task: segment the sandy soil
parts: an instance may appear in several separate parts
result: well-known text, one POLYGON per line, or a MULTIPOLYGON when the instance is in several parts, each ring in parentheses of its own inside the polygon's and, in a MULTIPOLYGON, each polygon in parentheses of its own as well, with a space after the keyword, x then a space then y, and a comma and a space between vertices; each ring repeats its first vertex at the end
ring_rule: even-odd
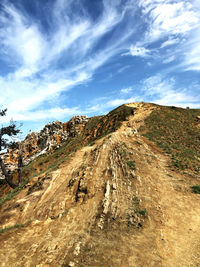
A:
POLYGON ((137 108, 135 114, 116 132, 99 140, 92 146, 88 146, 76 152, 74 156, 61 165, 59 169, 48 175, 43 174, 43 189, 31 193, 27 196, 28 187, 15 197, 2 206, 0 212, 0 221, 1 227, 7 227, 31 221, 26 227, 9 230, 0 235, 1 248, 0 257, 1 266, 14 266, 18 267, 27 266, 110 266, 131 266, 142 267, 146 266, 165 267, 195 267, 200 266, 200 195, 192 194, 190 188, 190 181, 188 177, 172 171, 169 166, 169 158, 155 145, 139 134, 137 131, 145 119, 155 107, 147 104, 137 103, 131 105, 137 108), (135 170, 130 168, 126 162, 135 162, 135 170), (144 215, 139 213, 144 210, 148 212, 144 215))

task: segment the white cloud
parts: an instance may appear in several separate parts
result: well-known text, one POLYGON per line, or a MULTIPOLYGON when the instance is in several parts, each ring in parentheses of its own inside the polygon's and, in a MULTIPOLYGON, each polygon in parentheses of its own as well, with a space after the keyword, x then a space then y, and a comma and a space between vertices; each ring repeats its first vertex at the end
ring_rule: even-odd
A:
POLYGON ((152 11, 151 15, 153 20, 154 20, 153 25, 154 36, 163 32, 169 32, 173 34, 178 34, 182 33, 184 34, 189 31, 195 26, 198 21, 196 14, 192 11, 192 7, 190 3, 178 2, 180 3, 165 4, 159 5, 152 11))
POLYGON ((136 98, 134 97, 130 98, 125 98, 127 99, 122 98, 116 99, 111 100, 106 103, 106 106, 111 108, 112 107, 118 106, 124 104, 129 103, 136 102, 136 98))
POLYGON ((167 41, 163 42, 161 46, 160 47, 160 48, 164 48, 178 43, 180 40, 177 38, 173 39, 169 38, 167 41))
POLYGON ((0 41, 5 50, 3 51, 6 53, 6 57, 26 68, 32 69, 36 67, 38 63, 41 59, 46 47, 46 43, 37 26, 38 25, 30 25, 27 20, 19 10, 17 10, 11 5, 6 4, 4 7, 4 14, 1 14, 0 19, 4 26, 0 30, 0 41))
POLYGON ((199 18, 197 13, 194 9, 190 1, 173 1, 164 0, 160 1, 156 0, 148 1, 144 1, 140 1, 140 5, 143 9, 143 14, 149 18, 150 22, 150 30, 148 34, 147 38, 151 38, 151 40, 156 40, 163 35, 170 34, 185 34, 196 27, 199 22, 199 18))
POLYGON ((53 108, 44 110, 39 110, 32 112, 26 112, 25 114, 21 113, 16 114, 15 118, 16 120, 25 121, 34 121, 48 119, 56 119, 56 120, 65 118, 67 116, 72 116, 80 114, 82 114, 81 110, 77 107, 69 108, 64 108, 57 107, 53 108))
POLYGON ((122 73, 123 72, 127 69, 130 68, 130 65, 125 66, 121 67, 118 71, 118 73, 122 73))
MULTIPOLYGON (((199 57, 199 53, 200 41, 199 37, 200 29, 200 9, 199 0, 191 0, 193 1, 185 0, 173 0, 175 1, 167 0, 140 0, 139 5, 142 9, 143 18, 146 23, 146 27, 147 29, 141 37, 141 43, 144 47, 148 47, 158 41, 161 42, 165 39, 168 39, 157 48, 157 52, 163 57, 163 49, 166 48, 165 52, 172 61, 172 50, 173 48, 173 53, 179 60, 179 68, 183 68, 186 70, 193 70, 200 71, 199 57), (169 47, 173 45, 177 45, 172 47, 169 47)), ((166 59, 162 62, 166 65, 166 59)))
MULTIPOLYGON (((194 7, 190 1, 148 0, 138 1, 143 10, 142 21, 138 22, 139 26, 145 21, 146 30, 138 36, 133 34, 137 31, 137 25, 131 22, 138 7, 135 1, 130 0, 123 6, 121 1, 103 1, 101 13, 94 19, 84 8, 81 1, 73 1, 55 0, 47 19, 48 31, 44 32, 40 21, 33 18, 22 9, 17 8, 8 1, 2 2, 0 14, 0 54, 1 60, 8 68, 8 74, 0 73, 0 104, 8 107, 9 115, 16 119, 31 120, 54 117, 54 113, 60 116, 68 109, 57 109, 58 103, 52 104, 62 93, 71 90, 77 85, 90 81, 97 69, 114 56, 128 50, 130 51, 125 54, 155 60, 155 48, 150 49, 155 41, 163 42, 160 46, 162 53, 165 48, 169 49, 174 43, 180 50, 174 48, 173 57, 171 51, 165 53, 163 64, 171 62, 180 55, 184 69, 193 70, 200 70, 200 52, 199 48, 200 38, 199 6, 197 0, 194 7), (75 12, 72 6, 75 2, 81 5, 75 12), (126 18, 126 27, 121 30, 121 24, 126 18), (106 42, 100 42, 105 36, 106 42), (51 106, 43 104, 52 102, 51 106), (178 43, 185 38, 186 42, 178 43), (130 45, 130 40, 135 40, 130 45), (114 29, 114 33, 109 33, 114 29), (53 107, 56 108, 52 113, 53 107)), ((167 88, 173 91, 173 81, 167 81, 160 77, 155 78, 146 81, 146 91, 155 95, 159 90, 163 91, 167 88), (157 85, 157 89, 152 90, 157 85)), ((134 98, 121 98, 105 101, 105 108, 112 107, 127 102, 133 102, 134 98)), ((127 88, 123 88, 120 93, 127 94, 132 91, 127 88)), ((117 73, 125 71, 129 66, 121 66, 117 73)), ((92 112, 95 108, 103 110, 103 105, 90 107, 92 112)), ((72 111, 81 110, 76 107, 72 111)))
POLYGON ((148 78, 142 81, 142 85, 144 93, 144 99, 151 97, 151 102, 153 102, 162 105, 171 105, 183 107, 187 107, 187 106, 195 108, 199 108, 200 106, 199 101, 200 95, 198 92, 197 94, 191 93, 191 88, 186 89, 184 88, 177 88, 176 82, 174 78, 173 77, 169 78, 164 77, 161 75, 156 75, 148 78))
POLYGON ((124 56, 128 55, 140 57, 149 57, 151 52, 150 50, 146 49, 146 48, 141 46, 137 46, 131 45, 129 49, 129 52, 121 54, 124 56))
POLYGON ((200 71, 200 26, 199 29, 192 33, 191 38, 186 44, 182 46, 182 50, 184 51, 183 58, 183 63, 182 61, 183 67, 187 70, 200 71))
POLYGON ((108 97, 98 98, 94 100, 93 101, 92 105, 88 106, 85 110, 81 111, 83 112, 81 113, 88 114, 95 112, 95 113, 97 112, 103 114, 104 114, 109 111, 113 108, 123 104, 135 102, 140 100, 139 99, 138 97, 118 98, 115 98, 113 95, 112 97, 108 97))
POLYGON ((175 60, 175 56, 173 56, 175 55, 171 56, 163 60, 163 63, 166 64, 170 63, 175 60))
POLYGON ((185 107, 195 108, 199 108, 200 106, 198 102, 196 101, 196 97, 194 96, 190 96, 185 92, 170 91, 164 96, 160 98, 154 100, 154 102, 161 105, 165 105, 182 107, 187 108, 185 107))
POLYGON ((0 75, 0 81, 1 95, 0 102, 6 107, 8 107, 9 115, 17 119, 28 120, 43 118, 53 116, 49 108, 43 109, 43 103, 51 101, 62 93, 67 91, 79 84, 89 81, 92 77, 96 69, 102 65, 114 55, 123 49, 123 44, 130 35, 133 29, 129 29, 119 38, 117 36, 110 39, 104 47, 95 52, 91 52, 95 47, 100 39, 122 21, 126 13, 126 9, 119 11, 118 6, 115 2, 111 5, 104 1, 103 6, 102 13, 94 22, 90 16, 84 12, 79 14, 72 15, 72 8, 73 1, 68 1, 58 0, 54 2, 54 7, 49 14, 49 28, 45 35, 42 30, 42 26, 39 21, 32 19, 29 14, 22 10, 17 9, 13 4, 6 2, 2 4, 2 9, 0 13, 0 55, 2 55, 2 60, 9 64, 13 70, 6 75, 0 75), (59 62, 66 61, 64 68, 59 68, 59 62), (32 109, 40 111, 33 112, 36 114, 34 118, 32 109))
POLYGON ((161 75, 154 75, 156 76, 151 76, 148 78, 142 81, 142 84, 143 90, 147 96, 148 95, 152 96, 158 94, 160 94, 158 95, 164 94, 168 91, 173 89, 174 85, 175 82, 173 78, 168 79, 164 79, 161 75))
POLYGON ((55 97, 62 92, 68 90, 73 86, 84 82, 90 78, 87 73, 81 72, 72 79, 64 79, 59 73, 59 79, 52 79, 51 75, 44 80, 36 79, 33 81, 23 80, 21 79, 17 80, 12 77, 0 78, 0 88, 5 88, 1 93, 4 100, 4 104, 8 109, 9 115, 16 117, 20 113, 28 112, 30 110, 39 106, 42 102, 50 100, 55 97), (17 91, 18 88, 20 88, 20 92, 17 91))
POLYGON ((147 49, 143 47, 137 47, 131 46, 130 49, 130 53, 132 56, 136 56, 145 57, 149 56, 150 51, 147 49))
POLYGON ((126 88, 122 88, 120 91, 121 94, 127 94, 131 92, 132 92, 133 88, 132 87, 128 87, 126 88))

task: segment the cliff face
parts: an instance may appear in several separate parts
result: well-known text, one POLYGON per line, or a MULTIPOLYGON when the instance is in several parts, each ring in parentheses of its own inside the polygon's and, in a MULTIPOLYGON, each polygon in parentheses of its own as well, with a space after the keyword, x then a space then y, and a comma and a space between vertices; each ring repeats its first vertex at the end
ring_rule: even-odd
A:
MULTIPOLYGON (((70 137, 74 137, 80 134, 83 130, 89 119, 85 116, 76 116, 71 118, 71 120, 66 123, 64 123, 57 121, 47 124, 39 133, 35 132, 32 132, 27 135, 24 141, 17 143, 17 149, 8 149, 8 153, 4 153, 4 158, 8 168, 12 171, 17 167, 17 163, 18 153, 21 150, 23 158, 23 163, 26 165, 36 158, 40 155, 54 150, 59 147, 62 143, 70 138, 70 137)), ((1 177, 1 170, 0 175, 1 177)))
MULTIPOLYGON (((200 161, 197 156, 188 163, 184 170, 181 169, 185 158, 180 155, 183 143, 185 147, 190 146, 190 153, 198 154, 199 121, 196 119, 200 111, 188 111, 181 109, 174 109, 141 103, 133 103, 123 108, 117 109, 106 116, 90 119, 83 127, 81 123, 72 123, 78 134, 74 136, 74 128, 71 133, 73 137, 58 149, 37 158, 33 169, 35 173, 29 179, 26 185, 11 197, 0 201, 0 241, 1 245, 0 256, 3 260, 0 266, 31 266, 52 266, 81 267, 106 266, 139 267, 143 266, 168 267, 198 267, 200 260, 200 241, 199 237, 200 227, 200 195, 192 193, 191 186, 200 184, 200 178, 198 170, 186 167, 195 164, 198 168, 200 161), (173 163, 177 156, 181 164, 177 166, 173 163), (179 129, 186 131, 177 138, 179 129), (121 124, 117 123, 119 119, 123 120, 121 124), (174 127, 180 123, 178 130, 174 127), (37 167, 42 168, 42 173, 37 167), (178 142, 180 138, 180 148, 178 142)), ((68 122, 64 127, 66 131, 72 128, 68 122)), ((32 162, 27 167, 27 172, 31 170, 32 162)))

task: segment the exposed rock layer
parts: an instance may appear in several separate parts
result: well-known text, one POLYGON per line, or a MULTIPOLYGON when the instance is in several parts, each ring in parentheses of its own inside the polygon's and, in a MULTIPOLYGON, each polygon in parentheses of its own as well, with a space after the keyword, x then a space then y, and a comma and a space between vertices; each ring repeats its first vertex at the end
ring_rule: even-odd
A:
MULTIPOLYGON (((47 124, 39 133, 35 132, 32 132, 27 135, 24 141, 17 143, 17 149, 8 149, 8 153, 4 153, 3 157, 6 163, 8 169, 12 171, 17 167, 18 152, 21 151, 23 156, 23 162, 25 165, 27 164, 38 156, 49 151, 53 151, 56 147, 57 148, 65 141, 70 137, 74 137, 80 134, 83 129, 88 121, 87 116, 74 116, 67 123, 63 123, 59 121, 57 121, 47 124)), ((0 170, 0 178, 4 178, 3 177, 0 170)))
POLYGON ((129 121, 125 121, 119 130, 96 141, 92 145, 83 147, 77 151, 71 158, 67 158, 59 168, 51 173, 47 172, 33 178, 19 194, 0 207, 0 227, 11 227, 17 224, 24 226, 7 230, 0 236, 2 267, 41 266, 102 267, 106 266, 139 267, 147 266, 160 267, 198 267, 200 260, 200 241, 199 237, 200 227, 200 198, 189 190, 191 183, 197 183, 200 178, 190 177, 186 174, 173 171, 169 166, 170 161, 169 156, 153 143, 140 134, 138 130, 146 118, 156 107, 152 105, 142 105, 130 104, 137 108, 133 116, 129 116, 129 121))

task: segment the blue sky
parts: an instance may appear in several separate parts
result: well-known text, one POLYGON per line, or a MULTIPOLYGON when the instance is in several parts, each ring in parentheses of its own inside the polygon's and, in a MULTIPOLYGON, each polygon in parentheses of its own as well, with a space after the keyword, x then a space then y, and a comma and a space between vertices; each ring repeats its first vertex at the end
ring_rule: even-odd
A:
POLYGON ((23 123, 23 132, 39 130, 45 123, 55 120, 67 121, 74 115, 86 115, 90 116, 104 114, 115 107, 125 103, 139 101, 152 102, 165 105, 200 108, 200 0, 104 0, 6 0, 2 0, 0 6, 0 108, 8 108, 8 117, 23 123))

